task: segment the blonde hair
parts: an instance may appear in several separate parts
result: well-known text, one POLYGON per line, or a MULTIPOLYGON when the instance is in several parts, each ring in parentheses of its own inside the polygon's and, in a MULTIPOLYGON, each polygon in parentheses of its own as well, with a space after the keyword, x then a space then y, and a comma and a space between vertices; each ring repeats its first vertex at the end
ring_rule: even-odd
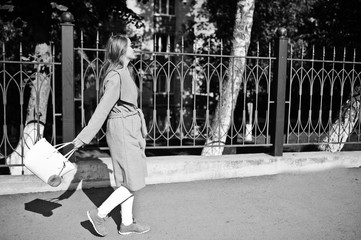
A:
MULTIPOLYGON (((108 40, 105 50, 105 63, 102 70, 103 74, 102 77, 100 92, 100 96, 102 96, 103 92, 103 86, 102 86, 105 78, 109 72, 114 70, 121 69, 124 67, 123 56, 126 54, 128 46, 129 41, 128 43, 129 38, 125 35, 117 34, 116 35, 112 35, 108 40)), ((133 71, 129 65, 128 67, 130 71, 131 75, 134 81, 133 71)))
POLYGON ((114 70, 125 67, 124 66, 123 60, 122 56, 126 53, 128 45, 128 37, 124 35, 120 35, 118 34, 110 37, 107 43, 105 50, 105 54, 104 77, 111 71, 114 70))

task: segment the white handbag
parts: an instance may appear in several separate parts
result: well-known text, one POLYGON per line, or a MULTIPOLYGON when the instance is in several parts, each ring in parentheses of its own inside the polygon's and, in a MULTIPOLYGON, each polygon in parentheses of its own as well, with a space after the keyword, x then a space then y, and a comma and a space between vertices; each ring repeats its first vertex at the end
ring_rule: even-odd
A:
POLYGON ((46 183, 53 187, 59 186, 61 182, 61 177, 76 167, 69 161, 70 156, 77 150, 73 149, 64 155, 62 155, 58 150, 73 143, 71 142, 65 143, 53 146, 44 138, 42 138, 32 146, 25 156, 24 163, 27 168, 38 177, 46 183))

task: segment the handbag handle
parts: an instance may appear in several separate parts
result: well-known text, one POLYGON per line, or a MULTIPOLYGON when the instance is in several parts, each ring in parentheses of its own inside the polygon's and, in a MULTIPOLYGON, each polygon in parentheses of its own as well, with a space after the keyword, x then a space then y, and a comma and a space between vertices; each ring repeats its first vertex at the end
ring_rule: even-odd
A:
POLYGON ((65 143, 61 143, 53 146, 57 149, 55 150, 57 150, 61 149, 73 143, 71 142, 67 142, 65 143))
POLYGON ((64 156, 68 161, 71 156, 76 150, 75 148, 71 150, 70 150, 68 153, 64 154, 64 156))
MULTIPOLYGON (((67 146, 68 146, 74 142, 65 142, 67 143, 62 143, 55 145, 54 146, 57 151, 58 151, 63 148, 67 146)), ((68 152, 65 154, 64 155, 64 156, 68 161, 72 154, 77 150, 74 148, 68 152)))
MULTIPOLYGON (((71 150, 67 153, 65 155, 64 153, 64 157, 68 160, 66 161, 69 161, 69 159, 71 156, 76 150, 75 148, 71 150)), ((66 164, 64 160, 63 165, 63 166, 61 170, 58 175, 60 176, 62 172, 65 168, 66 164)), ((67 145, 69 145, 68 143, 67 145)))
MULTIPOLYGON (((61 143, 54 145, 55 149, 58 151, 63 148, 67 146, 68 146, 74 142, 67 142, 65 143, 61 143)), ((72 154, 77 150, 74 148, 68 152, 65 154, 64 155, 64 156, 68 161, 72 154)))
MULTIPOLYGON (((67 143, 63 143, 55 145, 54 146, 57 151, 73 143, 71 142, 65 142, 67 143)), ((64 154, 64 156, 68 161, 71 156, 76 150, 74 147, 73 149, 68 152, 69 153, 64 154)))

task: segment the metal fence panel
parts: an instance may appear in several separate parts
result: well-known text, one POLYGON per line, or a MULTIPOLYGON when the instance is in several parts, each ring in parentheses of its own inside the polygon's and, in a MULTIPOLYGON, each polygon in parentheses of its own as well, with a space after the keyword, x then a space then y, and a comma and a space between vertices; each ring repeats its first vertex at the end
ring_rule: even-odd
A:
MULTIPOLYGON (((315 59, 315 50, 313 49, 312 57, 306 59, 302 57, 298 58, 291 55, 288 61, 289 67, 288 108, 287 131, 286 144, 290 144, 305 145, 310 144, 319 145, 330 134, 332 126, 337 120, 341 121, 345 114, 344 110, 346 103, 354 97, 360 98, 361 75, 361 62, 355 62, 356 54, 355 52, 351 61, 346 61, 345 54, 341 60, 337 60, 334 52, 330 61, 325 58, 325 50, 323 48, 322 59, 315 59)), ((356 116, 358 119, 349 136, 346 144, 359 144, 361 135, 360 128, 360 117, 356 116)), ((341 134, 347 130, 343 129, 340 133, 341 134)), ((360 109, 356 109, 356 112, 360 113, 360 109)), ((340 140, 333 143, 340 142, 340 140)))
MULTIPOLYGON (((48 64, 42 62, 22 60, 23 58, 20 45, 19 57, 18 61, 6 59, 5 46, 4 44, 0 64, 0 137, 0 158, 1 162, 0 167, 0 172, 6 171, 3 167, 7 167, 6 160, 12 153, 22 158, 25 146, 24 141, 20 141, 23 135, 26 125, 28 110, 28 105, 31 100, 36 102, 35 108, 39 109, 39 97, 42 90, 43 86, 39 81, 35 81, 37 77, 36 68, 41 64, 49 67, 50 71, 46 73, 46 77, 50 82, 50 90, 48 103, 47 116, 32 116, 38 129, 45 129, 41 136, 38 131, 34 133, 34 139, 41 137, 46 137, 51 142, 56 144, 56 137, 57 133, 56 122, 55 97, 55 67, 60 63, 54 63, 54 57, 52 62, 48 64), (35 99, 29 99, 32 97, 31 92, 35 87, 35 99), (41 117, 46 120, 40 120, 41 117)), ((11 164, 11 166, 24 166, 22 161, 16 164, 11 164)))
MULTIPOLYGON (((140 105, 145 115, 149 132, 147 143, 147 148, 200 148, 204 146, 205 140, 209 137, 213 116, 223 84, 227 79, 229 64, 234 56, 219 54, 198 54, 182 52, 143 52, 139 52, 139 58, 131 63, 133 67, 140 92, 140 105)), ((246 58, 247 63, 243 75, 242 89, 238 99, 228 136, 227 146, 270 146, 269 121, 270 108, 271 104, 270 98, 272 70, 272 62, 276 59, 270 55, 265 57, 255 56, 246 58)), ((78 131, 86 125, 99 100, 99 93, 104 55, 104 49, 99 49, 98 40, 95 48, 86 48, 82 45, 75 49, 81 62, 76 64, 76 78, 80 80, 76 86, 76 100, 77 108, 76 119, 78 131)), ((103 128, 92 143, 101 145, 105 135, 103 128)))

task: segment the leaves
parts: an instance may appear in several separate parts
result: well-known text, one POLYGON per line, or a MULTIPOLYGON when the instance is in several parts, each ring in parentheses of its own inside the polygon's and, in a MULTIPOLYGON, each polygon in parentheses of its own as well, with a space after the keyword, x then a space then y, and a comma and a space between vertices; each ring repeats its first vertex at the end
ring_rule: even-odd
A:
MULTIPOLYGON (((342 0, 277 0, 273 1, 265 0, 257 0, 255 8, 250 49, 249 53, 254 56, 258 51, 262 54, 268 54, 268 46, 276 37, 276 30, 280 27, 285 27, 294 51, 301 52, 302 47, 308 46, 307 54, 314 44, 329 47, 337 46, 361 47, 361 29, 356 27, 361 25, 361 1, 357 0, 350 0, 346 1, 342 0)), ((195 21, 196 30, 208 32, 207 27, 213 24, 215 28, 214 35, 208 35, 209 38, 223 39, 223 43, 224 53, 229 53, 233 36, 234 19, 237 0, 224 1, 220 0, 208 0, 197 13, 193 13, 194 16, 209 19, 205 22, 195 21)), ((195 35, 195 30, 189 27, 190 36, 195 35)), ((196 1, 195 6, 201 1, 196 1)))
POLYGON ((63 12, 69 11, 73 14, 75 22, 74 26, 76 34, 75 39, 79 39, 80 30, 84 30, 84 44, 94 44, 96 32, 100 31, 100 42, 104 42, 111 34, 116 32, 125 33, 125 27, 127 23, 131 23, 137 28, 144 28, 143 19, 132 11, 127 8, 126 0, 107 0, 105 5, 104 0, 86 0, 82 1, 62 0, 49 1, 45 0, 35 0, 31 1, 15 0, 7 0, 6 4, 0 4, 0 13, 2 17, 0 20, 0 29, 1 33, 0 42, 7 42, 7 51, 16 55, 20 42, 27 42, 24 46, 23 52, 31 52, 37 43, 48 43, 52 42, 56 49, 60 49, 61 31, 61 16, 63 12))
POLYGON ((53 7, 51 8, 55 8, 61 11, 67 11, 68 9, 69 8, 63 5, 59 4, 58 4, 54 2, 52 2, 49 4, 53 7))

